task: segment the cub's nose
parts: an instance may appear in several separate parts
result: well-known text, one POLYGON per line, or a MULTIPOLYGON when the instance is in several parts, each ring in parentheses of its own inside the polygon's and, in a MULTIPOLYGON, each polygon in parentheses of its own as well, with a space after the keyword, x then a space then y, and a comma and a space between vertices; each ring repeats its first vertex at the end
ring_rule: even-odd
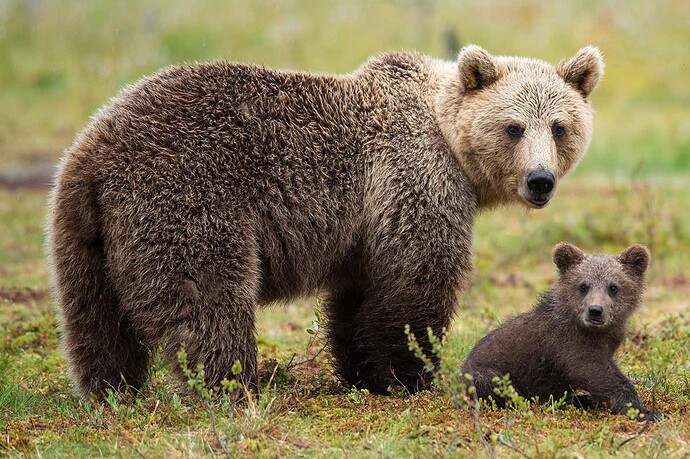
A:
POLYGON ((551 172, 543 170, 537 170, 529 173, 527 177, 527 183, 529 191, 535 194, 541 195, 549 193, 553 190, 555 183, 555 177, 551 172))
POLYGON ((598 305, 593 305, 595 306, 590 306, 588 312, 590 317, 601 317, 603 313, 603 309, 602 307, 598 305))

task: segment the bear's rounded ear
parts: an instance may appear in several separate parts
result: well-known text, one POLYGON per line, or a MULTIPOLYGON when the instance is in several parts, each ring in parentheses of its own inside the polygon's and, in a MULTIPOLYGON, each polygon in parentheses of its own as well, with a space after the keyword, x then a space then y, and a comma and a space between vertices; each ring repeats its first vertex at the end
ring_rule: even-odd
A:
POLYGON ((579 50, 574 57, 567 61, 561 61, 557 67, 557 72, 566 82, 580 92, 586 98, 594 90, 603 74, 604 68, 603 60, 601 52, 595 47, 591 46, 587 46, 579 50))
POLYGON ((648 268, 650 260, 650 252, 644 245, 636 244, 626 249, 618 258, 619 261, 627 271, 638 277, 642 277, 648 268))
POLYGON ((584 260, 585 256, 584 252, 574 245, 569 243, 561 242, 554 247, 553 252, 553 260, 558 269, 562 273, 564 273, 574 266, 576 266, 584 260))
POLYGON ((470 45, 462 48, 458 56, 458 68, 462 85, 465 91, 472 91, 480 89, 495 82, 498 78, 498 72, 493 57, 481 47, 474 45, 470 45))

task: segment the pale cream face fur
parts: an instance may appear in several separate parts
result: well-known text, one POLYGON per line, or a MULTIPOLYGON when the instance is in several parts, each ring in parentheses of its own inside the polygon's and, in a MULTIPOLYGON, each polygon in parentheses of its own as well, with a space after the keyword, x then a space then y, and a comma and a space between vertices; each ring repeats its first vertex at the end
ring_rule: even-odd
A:
POLYGON ((471 46, 462 49, 456 66, 443 66, 441 71, 446 75, 437 99, 437 117, 444 136, 477 189, 482 207, 520 201, 533 208, 545 207, 554 193, 558 180, 574 167, 584 154, 589 144, 592 130, 592 109, 588 98, 604 70, 600 53, 593 47, 583 48, 570 60, 555 67, 541 61, 526 58, 494 57, 479 47, 471 46), (552 174, 554 181, 553 189, 536 197, 528 186, 528 176, 537 172, 552 174))

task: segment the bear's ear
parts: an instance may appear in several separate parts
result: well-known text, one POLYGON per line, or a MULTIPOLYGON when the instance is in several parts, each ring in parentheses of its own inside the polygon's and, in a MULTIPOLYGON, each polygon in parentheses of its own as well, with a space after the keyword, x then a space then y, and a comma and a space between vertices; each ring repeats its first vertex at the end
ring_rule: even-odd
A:
POLYGON ((626 249, 618 258, 619 261, 627 271, 638 277, 642 277, 648 268, 650 260, 650 252, 644 245, 636 244, 626 249))
POLYGON ((594 90, 603 74, 603 59, 600 51, 596 47, 588 46, 579 50, 574 57, 566 62, 562 61, 557 67, 557 73, 570 85, 580 92, 586 98, 594 90))
POLYGON ((561 242, 554 247, 553 254, 553 260, 560 272, 564 273, 574 266, 576 266, 584 260, 585 254, 576 246, 565 242, 561 242))
POLYGON ((458 56, 458 68, 462 85, 465 91, 472 91, 480 89, 495 82, 498 78, 498 72, 493 57, 481 47, 474 45, 463 47, 458 56))

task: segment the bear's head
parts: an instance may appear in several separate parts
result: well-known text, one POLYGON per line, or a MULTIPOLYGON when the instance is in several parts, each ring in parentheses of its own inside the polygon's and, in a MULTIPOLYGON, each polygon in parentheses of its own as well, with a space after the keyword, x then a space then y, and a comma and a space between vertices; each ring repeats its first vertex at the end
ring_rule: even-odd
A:
POLYGON ((584 47, 572 58, 555 67, 544 62, 527 58, 495 57, 476 45, 461 49, 456 67, 447 67, 447 75, 437 99, 437 118, 443 134, 478 193, 480 206, 520 201, 533 208, 543 208, 555 193, 557 181, 576 165, 589 145, 592 129, 592 110, 589 97, 603 73, 603 61, 600 53, 595 47, 584 47))
POLYGON ((649 250, 642 245, 634 245, 628 248, 619 256, 592 255, 586 254, 572 244, 560 243, 554 248, 553 259, 559 271, 559 277, 553 289, 557 300, 556 314, 581 328, 595 332, 625 326, 628 318, 640 304, 644 290, 644 279, 650 258, 649 250))

